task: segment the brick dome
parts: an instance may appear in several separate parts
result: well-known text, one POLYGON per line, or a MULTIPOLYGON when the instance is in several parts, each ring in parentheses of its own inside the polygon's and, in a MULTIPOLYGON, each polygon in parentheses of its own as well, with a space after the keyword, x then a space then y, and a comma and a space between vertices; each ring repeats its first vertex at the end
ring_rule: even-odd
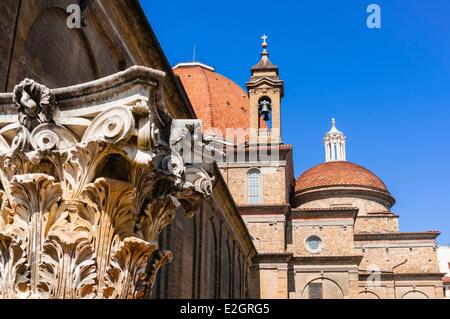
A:
POLYGON ((183 63, 174 67, 174 73, 179 76, 193 107, 197 117, 203 121, 203 129, 215 128, 220 130, 225 135, 225 128, 248 128, 250 115, 249 108, 249 99, 248 95, 241 87, 231 80, 215 72, 214 68, 198 63, 183 63))
POLYGON ((350 186, 367 188, 390 194, 385 184, 374 174, 372 172, 361 166, 347 161, 335 161, 333 162, 327 162, 316 166, 306 171, 296 180, 295 191, 297 193, 305 191, 324 187, 341 186, 350 186))

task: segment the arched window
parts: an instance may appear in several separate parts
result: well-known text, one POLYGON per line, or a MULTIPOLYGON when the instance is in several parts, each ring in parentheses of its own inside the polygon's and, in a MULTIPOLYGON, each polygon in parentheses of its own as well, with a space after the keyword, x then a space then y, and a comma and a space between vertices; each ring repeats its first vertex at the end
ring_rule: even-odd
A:
POLYGON ((247 199, 248 203, 260 203, 261 201, 261 174, 259 170, 255 169, 252 169, 248 172, 247 177, 247 199))

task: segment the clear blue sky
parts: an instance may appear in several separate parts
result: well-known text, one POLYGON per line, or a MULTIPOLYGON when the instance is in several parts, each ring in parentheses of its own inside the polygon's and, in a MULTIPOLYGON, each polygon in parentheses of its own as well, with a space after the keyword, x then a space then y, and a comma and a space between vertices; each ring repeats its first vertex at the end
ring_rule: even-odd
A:
POLYGON ((243 87, 249 78, 249 68, 258 61, 262 34, 267 34, 271 61, 279 65, 281 78, 285 81, 285 95, 282 113, 284 142, 293 144, 296 175, 324 160, 322 140, 324 134, 330 127, 330 119, 336 116, 338 128, 346 133, 348 140, 348 160, 361 164, 374 172, 385 182, 397 201, 393 211, 401 215, 400 226, 402 231, 441 230, 440 244, 450 244, 450 0, 372 0, 248 1, 242 0, 210 1, 157 1, 143 0, 142 2, 150 22, 171 64, 192 60, 193 47, 195 42, 197 60, 214 66, 218 72, 230 78, 243 87), (366 7, 371 3, 380 4, 382 11, 382 29, 368 30, 366 7))

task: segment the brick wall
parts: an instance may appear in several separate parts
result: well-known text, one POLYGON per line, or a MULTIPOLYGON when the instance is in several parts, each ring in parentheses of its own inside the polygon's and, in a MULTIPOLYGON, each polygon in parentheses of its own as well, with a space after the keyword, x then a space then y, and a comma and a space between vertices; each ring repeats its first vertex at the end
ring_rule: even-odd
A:
POLYGON ((269 266, 256 270, 257 277, 260 285, 259 298, 264 299, 288 299, 288 287, 287 268, 287 264, 285 265, 275 265, 269 266))
POLYGON ((223 167, 221 170, 222 174, 228 185, 230 191, 237 205, 244 205, 248 204, 247 195, 247 176, 249 169, 256 168, 260 170, 262 179, 262 197, 263 201, 259 204, 284 204, 288 202, 288 196, 286 190, 286 175, 284 166, 280 166, 279 168, 269 167, 260 167, 249 165, 249 167, 232 167, 224 169, 223 167))
POLYGON ((269 216, 244 216, 249 233, 253 237, 254 243, 258 253, 275 253, 284 252, 285 248, 285 225, 284 216, 269 216))
POLYGON ((371 242, 357 242, 356 252, 365 255, 361 263, 361 269, 366 269, 372 265, 377 265, 381 271, 392 271, 392 267, 402 262, 406 259, 409 260, 404 264, 396 269, 396 273, 438 273, 439 271, 437 256, 434 246, 434 243, 417 241, 413 242, 392 241, 390 242, 375 243, 371 242), (426 245, 425 247, 418 247, 419 244, 426 245), (373 247, 376 245, 380 247, 373 247))
POLYGON ((364 232, 374 233, 391 232, 399 232, 398 217, 391 216, 385 217, 365 216, 361 216, 356 219, 355 224, 355 233, 364 232))
POLYGON ((165 229, 161 237, 161 248, 171 250, 174 256, 173 260, 159 272, 153 293, 153 298, 244 298, 250 291, 248 276, 250 266, 247 257, 249 253, 240 245, 238 235, 227 222, 223 212, 218 208, 219 204, 212 199, 205 202, 205 203, 193 219, 189 219, 179 213, 174 222, 165 229))
POLYGON ((311 256, 316 255, 306 249, 305 242, 307 238, 313 235, 320 237, 323 243, 323 248, 319 255, 328 256, 337 256, 341 255, 346 256, 354 254, 353 245, 354 245, 353 238, 353 226, 337 225, 325 225, 321 226, 315 225, 305 225, 298 222, 292 222, 288 230, 292 232, 291 239, 292 237, 292 242, 286 246, 288 251, 300 256, 311 256))

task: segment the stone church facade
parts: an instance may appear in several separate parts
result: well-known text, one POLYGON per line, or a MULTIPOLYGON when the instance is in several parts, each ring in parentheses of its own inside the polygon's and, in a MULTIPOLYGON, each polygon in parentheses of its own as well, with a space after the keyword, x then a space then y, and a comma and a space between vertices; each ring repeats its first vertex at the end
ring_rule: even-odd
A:
POLYGON ((291 145, 283 144, 281 118, 284 85, 277 66, 270 62, 265 37, 260 61, 252 69, 246 91, 208 66, 198 63, 185 63, 171 68, 137 0, 48 1, 6 0, 0 3, 0 26, 3 41, 0 49, 0 115, 0 179, 1 183, 0 240, 0 298, 443 298, 443 285, 436 255, 436 232, 404 233, 399 231, 397 215, 390 210, 395 201, 382 181, 367 169, 346 161, 345 137, 334 125, 324 139, 326 162, 310 169, 295 180, 291 145), (202 157, 202 162, 191 161, 176 150, 179 142, 198 129, 204 138, 193 142, 190 151, 202 157), (75 2, 80 5, 83 24, 80 29, 67 28, 67 7, 75 2), (225 133, 230 128, 241 128, 247 133, 231 135, 232 142, 225 133), (227 151, 221 155, 205 151, 218 146, 227 146, 227 151))
POLYGON ((399 216, 392 211, 395 200, 384 183, 373 173, 361 166, 347 161, 346 138, 337 128, 333 118, 331 130, 324 137, 325 162, 308 170, 296 179, 293 172, 292 145, 284 145, 281 134, 281 118, 284 84, 279 75, 279 68, 269 60, 266 41, 267 37, 263 36, 263 49, 259 62, 251 68, 251 75, 246 92, 231 80, 215 72, 213 68, 196 62, 179 64, 174 67, 175 74, 179 76, 198 115, 203 120, 205 133, 237 143, 240 137, 236 130, 227 135, 228 128, 243 128, 247 134, 245 138, 241 138, 242 145, 236 145, 234 161, 218 162, 222 174, 245 222, 258 252, 253 260, 252 271, 252 295, 259 298, 326 299, 360 298, 365 299, 431 299, 443 297, 443 276, 438 267, 436 239, 440 232, 432 231, 408 233, 399 231, 399 216), (279 159, 274 163, 273 157, 265 158, 259 155, 250 159, 251 148, 269 148, 279 159), (253 143, 252 134, 257 137, 258 145, 253 143), (238 152, 247 154, 240 158, 238 152))

